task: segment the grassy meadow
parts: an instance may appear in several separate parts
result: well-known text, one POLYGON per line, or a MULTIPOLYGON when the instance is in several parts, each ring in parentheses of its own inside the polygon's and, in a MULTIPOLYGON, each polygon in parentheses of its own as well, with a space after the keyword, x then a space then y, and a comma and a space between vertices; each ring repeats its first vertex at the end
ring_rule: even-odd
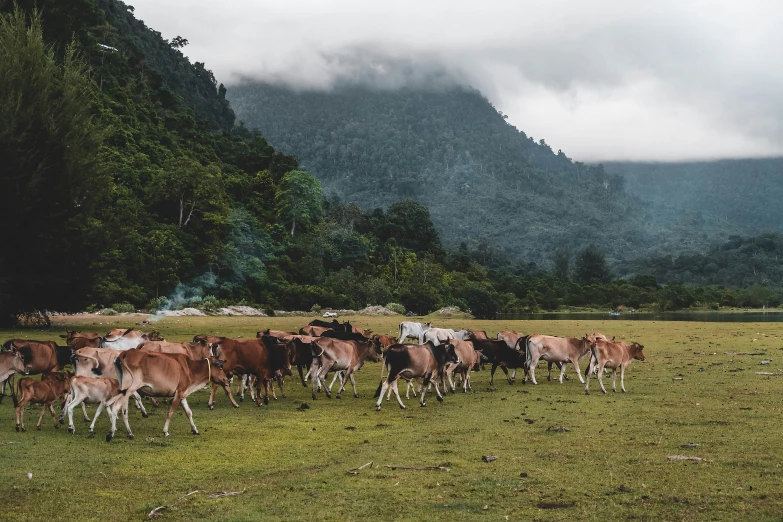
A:
MULTIPOLYGON (((372 396, 380 378, 380 363, 369 363, 356 375, 361 398, 328 399, 322 394, 314 402, 295 376, 286 380, 286 397, 259 408, 247 399, 236 411, 220 393, 214 411, 207 410, 205 390, 188 398, 201 436, 192 436, 181 408, 172 421, 169 439, 161 436, 167 407, 151 408, 146 420, 133 408, 129 418, 137 439, 128 441, 120 421, 114 442, 103 442, 109 420, 104 416, 97 422, 95 439, 88 438, 87 424, 75 417, 77 435, 54 429, 48 416, 40 432, 34 430, 39 407, 26 411, 27 433, 16 433, 11 398, 0 403, 0 511, 4 520, 143 520, 154 507, 170 504, 192 491, 200 491, 159 513, 162 520, 315 520, 606 520, 634 518, 648 520, 780 520, 783 509, 783 437, 781 431, 783 377, 756 375, 757 371, 777 372, 783 365, 783 333, 776 323, 727 323, 591 321, 494 321, 438 320, 437 326, 485 330, 492 335, 502 329, 570 336, 596 331, 645 344, 646 362, 635 361, 625 376, 628 393, 603 394, 594 380, 588 397, 571 369, 564 384, 546 380, 545 364, 538 366, 539 385, 508 384, 499 370, 492 388, 487 370, 473 374, 473 392, 450 394, 442 405, 430 396, 424 409, 412 398, 404 411, 391 401, 376 413, 372 396), (392 470, 383 466, 447 466, 449 471, 392 470), (699 456, 703 462, 668 461, 670 455, 699 456), (208 493, 246 491, 239 495, 209 500, 208 493), (345 471, 372 461, 374 465, 351 475, 345 471), (491 463, 482 462, 484 454, 499 457, 491 463)), ((183 317, 164 319, 155 325, 168 340, 188 340, 196 333, 251 337, 261 328, 298 329, 308 318, 227 318, 183 317)), ((58 340, 65 327, 104 332, 112 327, 132 326, 137 317, 65 318, 52 330, 0 331, 0 336, 58 340)), ((395 333, 399 317, 354 317, 351 322, 379 333, 395 333)))

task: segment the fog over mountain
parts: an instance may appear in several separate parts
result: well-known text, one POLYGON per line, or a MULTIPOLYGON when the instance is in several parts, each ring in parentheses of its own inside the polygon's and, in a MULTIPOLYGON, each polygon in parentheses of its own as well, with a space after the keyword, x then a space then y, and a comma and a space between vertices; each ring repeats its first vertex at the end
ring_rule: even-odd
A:
POLYGON ((652 3, 631 3, 618 0, 530 2, 408 2, 304 1, 300 2, 235 0, 226 4, 195 0, 136 0, 136 15, 169 39, 180 34, 191 41, 184 51, 193 61, 205 62, 221 81, 231 86, 249 78, 307 89, 329 89, 341 83, 357 82, 382 88, 455 83, 475 85, 521 129, 580 160, 671 160, 782 155, 783 149, 783 74, 777 66, 783 58, 783 37, 777 29, 783 21, 783 5, 773 1, 663 1, 652 3))

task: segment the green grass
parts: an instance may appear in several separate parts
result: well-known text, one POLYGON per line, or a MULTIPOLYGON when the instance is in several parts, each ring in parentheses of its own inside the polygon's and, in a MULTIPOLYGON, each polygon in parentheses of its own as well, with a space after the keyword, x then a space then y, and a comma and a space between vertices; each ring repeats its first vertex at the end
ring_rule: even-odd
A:
MULTIPOLYGON (((234 411, 224 395, 218 395, 214 412, 206 408, 207 392, 198 392, 189 399, 201 436, 192 436, 181 409, 173 419, 168 440, 161 437, 166 407, 151 408, 150 419, 131 411, 135 441, 124 440, 124 427, 109 445, 102 439, 109 425, 105 416, 97 422, 98 438, 87 439, 87 425, 78 419, 75 437, 45 421, 41 432, 15 433, 11 400, 0 403, 0 509, 4 520, 61 519, 96 520, 142 520, 152 508, 170 503, 192 491, 248 491, 242 495, 209 501, 201 492, 162 512, 163 520, 221 519, 448 520, 607 520, 632 518, 650 520, 779 520, 783 509, 783 437, 781 431, 783 377, 758 376, 755 371, 783 369, 782 335, 778 324, 596 321, 484 321, 440 320, 438 326, 575 335, 596 331, 645 344, 646 362, 635 361, 626 376, 627 394, 601 394, 596 381, 591 384, 591 396, 586 396, 573 371, 565 385, 546 381, 544 369, 538 372, 540 385, 508 385, 499 371, 493 388, 489 386, 489 371, 474 373, 472 393, 449 395, 442 405, 430 398, 425 409, 412 399, 405 411, 385 400, 382 412, 375 412, 372 395, 378 383, 380 364, 368 364, 357 375, 361 398, 311 400, 309 391, 292 378, 287 380, 287 397, 260 408, 247 401, 234 411), (383 465, 421 466, 448 463, 450 472, 391 470, 383 465), (667 455, 693 455, 706 459, 702 463, 667 461, 667 455), (374 466, 350 477, 345 471, 372 461, 374 466), (765 352, 764 356, 725 354, 725 352, 765 352), (493 463, 482 463, 481 455, 498 455, 493 463), (542 509, 543 502, 573 507, 542 509), (562 426, 571 431, 555 433, 547 428, 562 426), (760 359, 772 359, 770 366, 759 366, 760 359), (301 401, 312 407, 299 412, 301 401), (697 448, 681 448, 692 441, 697 448)), ((264 327, 295 329, 307 322, 306 318, 184 318, 169 318, 156 325, 168 340, 184 340, 199 332, 248 337, 264 327)), ((399 318, 354 318, 353 322, 381 333, 394 333, 399 318)), ((69 318, 67 326, 100 331, 127 325, 120 316, 85 324, 69 318)), ((0 336, 57 339, 61 330, 44 331, 1 331, 0 336)), ((34 426, 37 409, 26 411, 27 425, 34 426)))

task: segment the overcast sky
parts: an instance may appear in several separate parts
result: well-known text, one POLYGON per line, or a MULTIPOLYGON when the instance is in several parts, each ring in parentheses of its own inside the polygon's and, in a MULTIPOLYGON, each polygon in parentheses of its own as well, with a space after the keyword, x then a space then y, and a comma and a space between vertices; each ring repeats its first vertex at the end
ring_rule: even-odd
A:
POLYGON ((359 79, 384 87, 450 81, 470 84, 482 90, 516 127, 581 161, 621 159, 669 160, 783 155, 783 3, 778 0, 612 0, 460 1, 424 0, 412 1, 250 0, 128 0, 137 16, 168 39, 180 34, 191 42, 183 51, 194 61, 202 61, 228 87, 247 77, 305 88, 329 89, 336 82, 359 79))

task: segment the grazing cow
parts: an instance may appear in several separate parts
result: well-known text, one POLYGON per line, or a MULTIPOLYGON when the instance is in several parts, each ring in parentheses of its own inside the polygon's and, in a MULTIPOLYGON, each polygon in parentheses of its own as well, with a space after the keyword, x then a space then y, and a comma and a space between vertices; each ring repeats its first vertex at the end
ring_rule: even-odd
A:
MULTIPOLYGON (((337 393, 337 398, 340 398, 345 386, 346 381, 350 379, 353 389, 354 397, 358 398, 354 375, 364 364, 367 359, 376 363, 379 359, 380 347, 376 340, 366 339, 362 341, 352 340, 344 341, 333 338, 321 337, 311 342, 312 356, 311 372, 312 390, 312 398, 316 400, 316 389, 322 382, 329 371, 345 371, 345 375, 342 380, 341 385, 337 393)), ((330 389, 325 387, 325 391, 328 397, 331 398, 330 389)))
POLYGON ((142 350, 160 353, 164 353, 173 354, 177 353, 185 355, 192 359, 197 360, 203 359, 211 355, 210 348, 205 340, 201 340, 191 343, 184 342, 178 343, 163 341, 145 341, 138 345, 137 349, 142 350))
POLYGON ((631 364, 634 359, 644 361, 645 357, 642 350, 644 346, 637 343, 628 344, 621 342, 615 342, 604 340, 595 340, 590 344, 591 358, 585 373, 585 393, 589 395, 589 383, 590 375, 596 368, 599 383, 604 394, 607 393, 602 380, 604 368, 612 368, 612 389, 616 393, 616 378, 617 368, 620 368, 621 388, 622 392, 626 392, 624 385, 624 373, 626 368, 631 364))
POLYGON ((446 342, 451 339, 461 340, 465 340, 469 339, 472 332, 465 330, 456 331, 452 329, 435 328, 431 327, 424 334, 424 341, 430 341, 436 345, 446 342))
POLYGON ((586 335, 581 339, 569 337, 558 337, 542 335, 532 335, 527 338, 525 345, 526 372, 525 382, 529 374, 534 385, 538 383, 535 378, 535 369, 540 358, 549 362, 562 363, 559 381, 562 384, 567 363, 573 363, 581 384, 585 384, 579 367, 579 360, 590 352, 590 341, 586 335))
POLYGON ((387 378, 381 382, 375 394, 378 399, 375 410, 380 411, 383 396, 390 387, 394 392, 400 406, 403 410, 405 406, 400 397, 398 387, 398 381, 401 377, 412 380, 422 378, 420 403, 421 407, 426 406, 425 397, 427 387, 432 382, 435 387, 436 397, 439 402, 443 402, 443 397, 440 392, 438 382, 442 377, 446 365, 450 363, 457 364, 461 362, 453 344, 443 344, 436 346, 431 341, 424 344, 414 345, 397 344, 390 347, 383 353, 384 366, 388 371, 387 378))
POLYGON ((119 384, 119 393, 107 402, 107 406, 110 410, 111 428, 106 437, 107 442, 111 441, 116 431, 116 419, 120 411, 130 440, 134 438, 128 422, 127 407, 130 396, 137 391, 147 396, 160 397, 173 397, 169 411, 163 428, 164 436, 168 437, 170 421, 180 403, 188 418, 194 435, 199 433, 193 421, 192 414, 186 399, 193 392, 199 390, 210 382, 220 385, 238 408, 231 395, 228 378, 223 370, 223 361, 211 358, 200 360, 193 360, 183 354, 167 354, 136 350, 128 350, 120 353, 115 361, 119 384))
POLYGON ((126 330, 115 329, 108 332, 101 346, 103 348, 107 348, 120 351, 137 348, 139 344, 145 341, 164 341, 157 332, 145 333, 131 328, 126 330))
MULTIPOLYGON (((120 352, 116 350, 97 348, 82 348, 73 352, 72 359, 75 376, 88 377, 99 377, 119 380, 116 371, 115 361, 120 352)), ((141 412, 142 416, 146 418, 148 414, 144 406, 142 399, 138 393, 134 393, 133 396, 137 407, 141 412)), ((85 421, 89 421, 85 406, 82 406, 83 416, 85 421)))
POLYGON ((504 341, 494 340, 471 340, 472 344, 475 350, 480 351, 486 359, 486 362, 492 365, 490 372, 490 385, 494 385, 494 374, 498 366, 500 367, 506 376, 509 384, 513 384, 516 376, 516 369, 525 367, 525 358, 523 354, 513 349, 508 347, 504 341), (509 368, 513 370, 512 376, 508 372, 509 368))
POLYGON ((83 333, 73 330, 75 331, 67 331, 65 335, 59 335, 66 340, 66 344, 70 346, 72 350, 75 350, 86 347, 100 347, 104 340, 105 339, 96 332, 89 332, 83 333))
POLYGON ((476 351, 472 343, 460 340, 453 340, 449 343, 454 346, 455 351, 459 358, 460 363, 448 363, 444 369, 444 375, 448 377, 451 392, 455 392, 455 386, 452 375, 456 372, 462 376, 463 384, 463 392, 467 392, 470 387, 470 374, 473 369, 479 365, 481 352, 476 351))
POLYGON ((323 333, 329 331, 333 330, 330 328, 318 326, 305 326, 299 330, 299 334, 302 335, 316 337, 323 335, 323 333))
POLYGON ((376 334, 373 337, 381 347, 381 350, 384 350, 390 346, 399 343, 394 337, 383 335, 376 334))
POLYGON ((28 377, 19 380, 17 384, 17 392, 19 399, 16 405, 16 431, 26 431, 24 424, 24 408, 29 403, 42 404, 42 409, 35 429, 40 430, 43 417, 47 409, 51 412, 55 429, 59 427, 53 405, 54 401, 65 397, 69 389, 70 381, 73 375, 65 372, 47 372, 40 380, 28 377))
POLYGON ((400 343, 404 342, 409 337, 415 339, 417 339, 419 344, 424 344, 424 333, 431 328, 431 323, 425 323, 411 322, 405 321, 407 322, 401 322, 399 326, 399 334, 398 339, 400 343))
MULTIPOLYGON (((119 383, 116 379, 79 376, 74 376, 71 381, 70 386, 70 391, 67 398, 60 417, 60 422, 62 423, 67 412, 68 417, 68 432, 75 435, 75 428, 73 420, 73 411, 77 405, 88 403, 98 405, 96 411, 89 429, 91 439, 94 435, 94 427, 97 419, 109 400, 119 394, 119 383)), ((110 409, 107 409, 107 414, 111 416, 114 412, 110 409)))
POLYGON ((14 384, 12 378, 14 374, 19 373, 29 374, 28 369, 24 362, 24 358, 22 354, 18 352, 0 352, 0 380, 3 384, 2 394, 0 392, 0 402, 5 395, 5 386, 7 381, 11 386, 12 393, 14 384))
POLYGON ((293 335, 298 335, 294 332, 288 332, 279 330, 265 329, 267 330, 257 332, 256 338, 260 338, 265 335, 275 337, 279 339, 286 338, 293 335))
MULTIPOLYGON (((262 336, 262 338, 242 340, 225 338, 221 341, 211 345, 213 355, 225 361, 223 367, 227 375, 242 375, 247 374, 255 376, 257 390, 256 403, 261 406, 261 384, 265 387, 263 403, 268 405, 271 381, 279 374, 292 375, 291 362, 295 355, 286 348, 286 343, 281 343, 277 338, 269 336, 262 336)), ((210 409, 214 409, 214 396, 217 388, 214 384, 208 404, 210 409)), ((282 380, 278 380, 281 386, 282 393, 282 380)), ((232 403, 236 404, 231 396, 232 403)))

